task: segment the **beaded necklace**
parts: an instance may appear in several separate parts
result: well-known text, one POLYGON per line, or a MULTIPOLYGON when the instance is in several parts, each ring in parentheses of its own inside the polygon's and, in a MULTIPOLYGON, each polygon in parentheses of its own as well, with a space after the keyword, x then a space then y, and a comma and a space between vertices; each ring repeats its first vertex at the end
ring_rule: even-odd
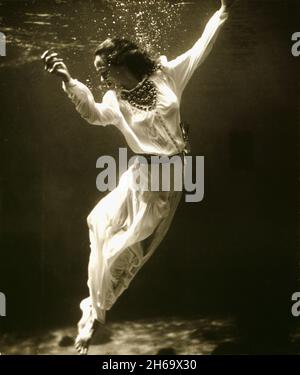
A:
POLYGON ((161 65, 157 64, 153 70, 140 82, 132 89, 130 90, 123 89, 120 93, 122 99, 127 101, 132 106, 141 110, 147 111, 151 111, 155 109, 157 104, 157 88, 155 84, 148 78, 159 69, 161 69, 161 65))

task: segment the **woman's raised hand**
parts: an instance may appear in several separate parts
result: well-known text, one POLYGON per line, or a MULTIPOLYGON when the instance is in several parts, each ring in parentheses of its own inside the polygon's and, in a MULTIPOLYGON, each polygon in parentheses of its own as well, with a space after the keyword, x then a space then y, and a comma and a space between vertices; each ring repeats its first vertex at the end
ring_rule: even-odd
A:
POLYGON ((232 6, 235 1, 236 0, 221 0, 222 6, 227 9, 228 9, 232 6))
POLYGON ((63 61, 63 59, 58 56, 58 54, 50 50, 47 50, 42 54, 41 59, 43 60, 44 64, 44 69, 48 72, 56 75, 63 79, 63 81, 68 82, 71 80, 71 76, 69 72, 67 67, 63 61))

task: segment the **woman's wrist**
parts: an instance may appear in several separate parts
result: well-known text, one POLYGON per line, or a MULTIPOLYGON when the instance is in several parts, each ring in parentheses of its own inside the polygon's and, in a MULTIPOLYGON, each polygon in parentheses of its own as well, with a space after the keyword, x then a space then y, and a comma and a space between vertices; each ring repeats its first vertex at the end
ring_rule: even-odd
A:
POLYGON ((221 9, 219 9, 223 12, 228 12, 232 7, 235 1, 236 0, 232 0, 227 2, 223 1, 222 2, 221 9))
POLYGON ((224 5, 223 4, 219 10, 219 14, 222 15, 224 15, 229 13, 229 10, 227 6, 224 5))
POLYGON ((67 84, 71 82, 72 80, 72 79, 71 75, 66 75, 63 77, 63 81, 67 84))
POLYGON ((68 80, 63 79, 63 83, 64 87, 69 88, 76 86, 78 82, 77 79, 75 79, 70 76, 70 79, 68 80))

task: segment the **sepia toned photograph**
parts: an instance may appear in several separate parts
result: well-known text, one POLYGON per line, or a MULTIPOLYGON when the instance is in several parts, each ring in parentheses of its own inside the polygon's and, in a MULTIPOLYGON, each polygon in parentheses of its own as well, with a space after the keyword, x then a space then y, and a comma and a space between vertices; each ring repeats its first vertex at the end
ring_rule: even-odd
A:
MULTIPOLYGON (((300 355, 299 136, 300 106, 300 2, 294 0, 0 0, 0 124, 1 128, 0 275, 0 355, 87 355, 108 356, 102 370, 136 371, 136 363, 120 364, 109 359, 116 355, 128 356, 277 355, 300 355)), ((195 363, 186 362, 187 369, 194 370, 195 363)))

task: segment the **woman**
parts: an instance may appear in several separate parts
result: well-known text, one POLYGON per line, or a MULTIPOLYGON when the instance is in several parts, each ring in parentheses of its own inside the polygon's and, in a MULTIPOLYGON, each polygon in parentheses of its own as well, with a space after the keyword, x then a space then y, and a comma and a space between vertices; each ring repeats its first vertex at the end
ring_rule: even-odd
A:
MULTIPOLYGON (((74 103, 78 112, 91 124, 105 126, 111 124, 119 128, 131 149, 137 154, 152 155, 183 155, 186 145, 185 138, 180 125, 180 102, 183 91, 195 70, 204 60, 211 49, 220 28, 228 16, 228 10, 235 0, 221 0, 222 6, 210 19, 202 35, 192 48, 172 61, 167 61, 166 56, 161 56, 158 61, 154 61, 133 43, 123 39, 108 39, 99 45, 95 53, 94 63, 96 70, 100 73, 102 82, 106 82, 112 87, 105 94, 101 103, 96 103, 90 90, 78 80, 72 78, 66 66, 56 53, 46 51, 42 56, 46 70, 63 78, 63 89, 74 103)), ((137 273, 153 253, 167 232, 181 197, 181 191, 140 191, 134 183, 134 177, 141 164, 137 161, 133 163, 121 177, 117 187, 98 202, 87 218, 89 229, 91 251, 88 270, 89 274, 88 284, 90 296, 81 302, 82 317, 78 325, 78 335, 74 345, 80 354, 86 354, 92 337, 99 325, 105 324, 106 314, 137 273)))

